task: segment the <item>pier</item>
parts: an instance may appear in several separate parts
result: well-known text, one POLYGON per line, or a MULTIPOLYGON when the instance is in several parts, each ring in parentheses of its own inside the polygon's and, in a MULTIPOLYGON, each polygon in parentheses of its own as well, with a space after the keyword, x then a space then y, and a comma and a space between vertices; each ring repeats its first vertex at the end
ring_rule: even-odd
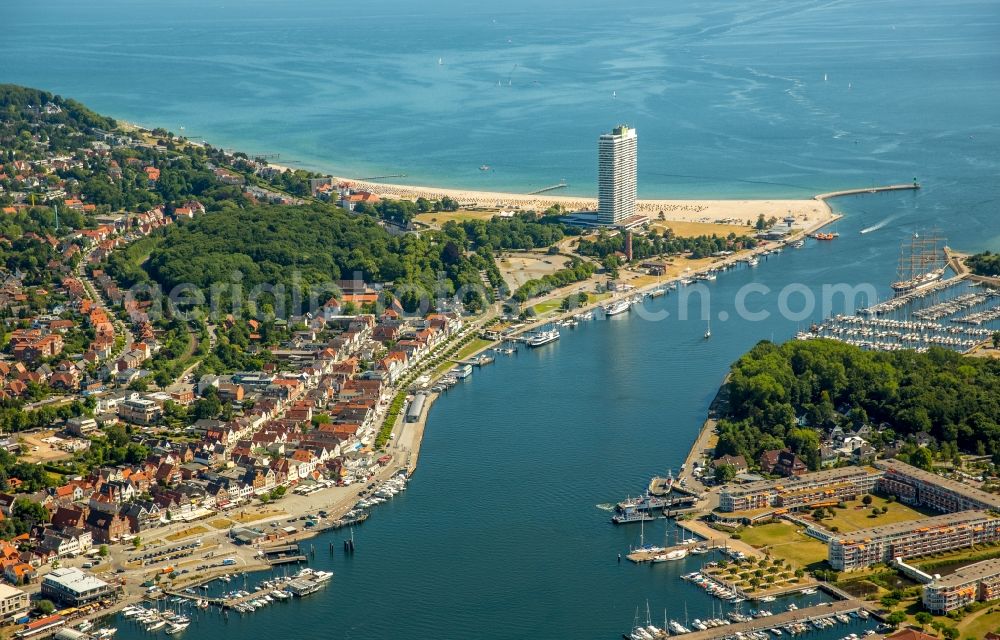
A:
MULTIPOLYGON (((702 631, 695 631, 681 636, 688 640, 714 640, 727 637, 734 637, 738 633, 745 633, 751 631, 763 631, 797 623, 810 623, 815 620, 831 618, 837 614, 848 614, 857 613, 862 608, 856 600, 851 600, 830 603, 779 613, 763 618, 756 618, 750 621, 730 624, 702 631)), ((670 637, 664 634, 663 638, 670 637)))
POLYGON ((261 552, 264 556, 267 562, 273 566, 276 565, 305 562, 307 559, 305 555, 301 553, 299 544, 288 544, 261 549, 261 552))
POLYGON ((560 189, 566 188, 568 185, 565 181, 561 181, 557 184, 549 186, 530 192, 526 195, 538 195, 560 189))
POLYGON ((815 195, 814 199, 823 201, 833 198, 852 195, 869 194, 892 191, 913 190, 918 190, 921 188, 919 183, 915 181, 912 183, 908 183, 862 188, 849 189, 815 195))
POLYGON ((407 174, 390 174, 386 175, 374 176, 370 177, 358 178, 355 180, 362 181, 372 181, 388 179, 399 178, 403 178, 407 177, 407 174))
MULTIPOLYGON (((653 550, 639 549, 628 553, 625 557, 632 562, 639 564, 649 562, 653 562, 655 557, 662 555, 684 550, 690 553, 693 549, 705 549, 699 553, 707 553, 723 548, 720 546, 716 546, 713 540, 712 546, 706 545, 706 541, 700 539, 696 539, 679 544, 666 547, 660 550, 653 550)), ((676 559, 683 559, 684 556, 676 559)))

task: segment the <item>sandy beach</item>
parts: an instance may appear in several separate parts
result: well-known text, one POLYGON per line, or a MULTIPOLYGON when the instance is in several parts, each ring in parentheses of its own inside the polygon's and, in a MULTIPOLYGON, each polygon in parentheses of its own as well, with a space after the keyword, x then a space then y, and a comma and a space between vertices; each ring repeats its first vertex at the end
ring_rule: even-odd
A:
MULTIPOLYGON (((671 199, 637 200, 637 211, 656 220, 662 212, 664 219, 694 222, 735 222, 741 224, 756 220, 759 214, 781 218, 790 215, 810 226, 830 218, 833 212, 823 201, 811 198, 799 200, 775 199, 754 200, 742 199, 729 200, 671 199)), ((558 204, 568 211, 595 210, 597 206, 596 198, 542 194, 535 195, 415 186, 366 181, 335 177, 334 182, 349 183, 354 189, 370 192, 385 198, 414 200, 420 197, 433 200, 449 197, 457 201, 463 208, 480 208, 502 210, 530 210, 541 211, 558 204)))

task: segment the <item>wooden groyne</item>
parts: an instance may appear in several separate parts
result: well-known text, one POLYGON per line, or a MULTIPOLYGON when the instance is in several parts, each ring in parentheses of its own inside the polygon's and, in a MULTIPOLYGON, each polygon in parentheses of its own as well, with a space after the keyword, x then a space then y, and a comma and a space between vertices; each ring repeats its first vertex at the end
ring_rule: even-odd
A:
POLYGON ((814 199, 822 201, 833 198, 844 196, 864 194, 871 194, 883 192, 906 190, 918 190, 921 188, 919 183, 915 181, 912 183, 908 183, 860 188, 836 191, 815 195, 814 199))

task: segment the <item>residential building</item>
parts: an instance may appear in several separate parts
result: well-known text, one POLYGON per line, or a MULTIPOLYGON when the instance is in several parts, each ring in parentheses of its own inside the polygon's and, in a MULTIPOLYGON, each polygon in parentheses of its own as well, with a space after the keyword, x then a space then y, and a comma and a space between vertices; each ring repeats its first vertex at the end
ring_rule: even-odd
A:
POLYGON ((808 472, 808 467, 797 455, 788 450, 779 451, 776 462, 773 468, 773 473, 787 477, 800 476, 808 472))
POLYGON ((124 400, 118 407, 118 417, 128 422, 145 425, 151 424, 158 420, 162 413, 161 407, 154 401, 147 399, 141 398, 137 395, 124 400))
POLYGON ((614 225, 636 215, 637 169, 637 137, 636 130, 621 124, 611 132, 600 136, 598 147, 598 223, 606 225, 614 225))
POLYGON ((839 571, 848 571, 888 562, 896 558, 906 559, 1000 541, 1000 517, 985 511, 965 511, 911 521, 897 523, 855 531, 830 540, 828 548, 828 561, 833 568, 839 571))
POLYGON ((84 437, 88 436, 98 430, 97 422, 92 418, 83 416, 71 418, 66 421, 66 430, 70 433, 77 436, 84 437))
POLYGON ((5 624, 13 620, 23 617, 29 610, 29 597, 24 591, 4 584, 0 584, 0 623, 5 624))
POLYGON ((884 472, 879 484, 879 491, 897 496, 902 502, 931 508, 946 513, 975 509, 1000 510, 1000 495, 988 493, 977 488, 943 476, 923 470, 897 460, 876 461, 875 466, 884 472))
POLYGON ((76 568, 57 568, 44 576, 41 585, 41 593, 43 597, 71 606, 79 606, 105 597, 112 592, 112 586, 105 582, 76 568))
POLYGON ((871 492, 881 474, 870 469, 859 467, 847 467, 807 473, 787 479, 757 481, 740 486, 725 487, 720 494, 720 511, 727 512, 752 510, 769 508, 800 509, 813 507, 820 504, 847 500, 871 492))
POLYGON ((961 608, 976 601, 987 602, 1000 598, 1000 559, 990 559, 966 566, 944 577, 936 576, 933 582, 924 585, 922 598, 925 608, 936 614, 944 614, 950 611, 961 608))

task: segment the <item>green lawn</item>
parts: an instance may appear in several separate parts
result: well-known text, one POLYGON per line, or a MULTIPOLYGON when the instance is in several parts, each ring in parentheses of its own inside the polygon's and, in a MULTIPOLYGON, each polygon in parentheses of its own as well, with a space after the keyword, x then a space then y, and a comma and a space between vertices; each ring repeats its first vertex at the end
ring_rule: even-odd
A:
POLYGON ((474 339, 460 349, 459 349, 454 358, 458 360, 462 360, 474 353, 491 345, 492 341, 480 338, 474 338, 474 339))
POLYGON ((866 506, 859 500, 847 502, 847 509, 833 508, 834 518, 824 518, 821 523, 823 527, 831 530, 836 526, 841 533, 872 527, 920 519, 927 515, 897 501, 889 502, 884 498, 872 495, 873 501, 870 506, 866 506), (888 507, 887 513, 872 517, 871 513, 872 508, 888 507))
POLYGON ((960 634, 959 638, 983 638, 989 632, 1000 632, 1000 611, 985 609, 969 616, 958 624, 960 634))
POLYGON ((454 360, 462 360, 468 357, 472 354, 492 344, 492 341, 480 338, 474 338, 456 352, 452 354, 432 371, 431 376, 435 377, 443 374, 455 366, 454 360))
POLYGON ((814 568, 827 559, 827 546, 818 540, 799 532, 800 528, 784 521, 773 523, 748 527, 739 532, 741 540, 755 547, 769 551, 771 555, 787 560, 796 567, 803 568, 814 568))
POLYGON ((533 309, 537 315, 543 315, 552 311, 558 310, 562 304, 562 299, 554 299, 534 305, 533 309))

